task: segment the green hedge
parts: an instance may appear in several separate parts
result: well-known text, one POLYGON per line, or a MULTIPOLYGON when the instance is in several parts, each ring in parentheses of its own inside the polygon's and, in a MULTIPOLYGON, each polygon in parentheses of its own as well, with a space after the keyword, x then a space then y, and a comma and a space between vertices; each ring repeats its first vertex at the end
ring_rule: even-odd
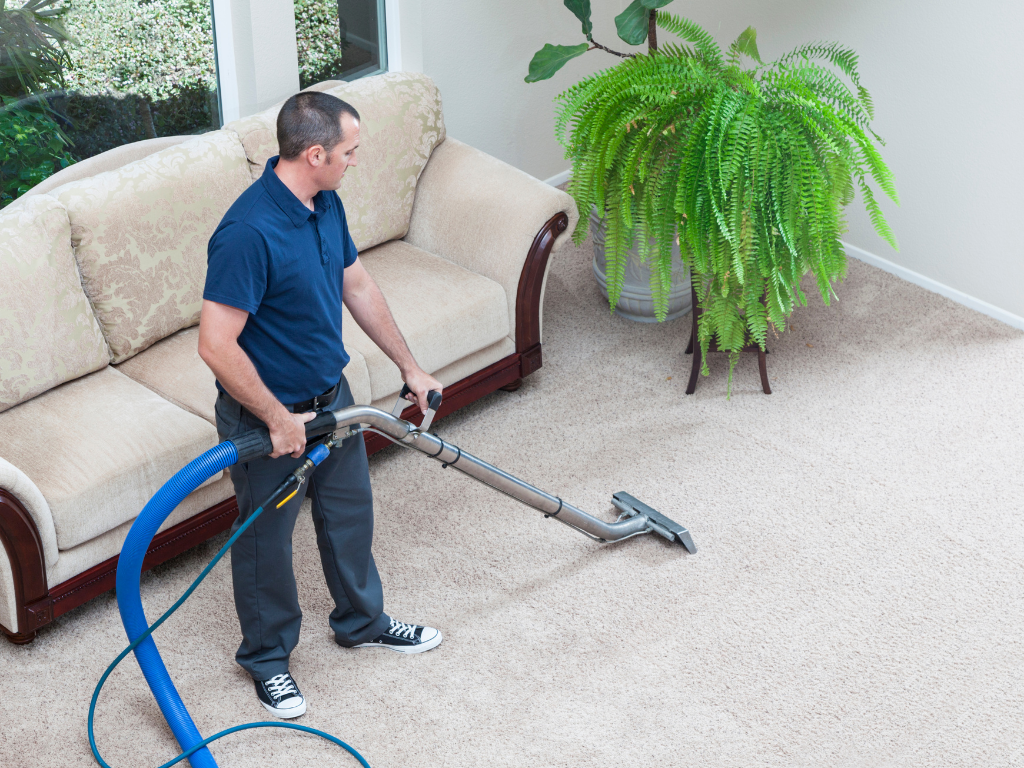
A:
POLYGON ((67 143, 60 128, 53 118, 40 109, 26 109, 7 104, 6 100, 0 110, 0 209, 57 171, 74 162, 66 147, 67 143))
POLYGON ((342 38, 346 31, 344 21, 339 21, 337 0, 295 0, 296 30, 300 83, 300 89, 328 79, 334 79, 342 70, 342 56, 349 43, 342 38))
MULTIPOLYGON (((5 109, 0 117, 0 133, 4 140, 0 207, 59 168, 127 143, 154 137, 206 132, 219 126, 215 57, 210 0, 68 0, 68 10, 62 19, 75 44, 69 46, 70 65, 64 72, 67 88, 64 92, 45 94, 52 116, 30 111, 5 109), (16 154, 12 141, 26 142, 16 154), (70 154, 63 137, 71 141, 70 154)), ((341 70, 341 58, 348 44, 342 40, 345 24, 339 20, 336 0, 295 0, 301 88, 337 75, 341 70)), ((21 0, 8 0, 9 5, 22 5, 21 0)))
POLYGON ((66 75, 69 90, 89 95, 113 93, 143 95, 155 102, 171 98, 184 88, 204 87, 213 92, 216 88, 216 69, 212 31, 212 16, 209 0, 70 0, 70 9, 65 19, 67 29, 78 41, 70 52, 72 64, 66 75))

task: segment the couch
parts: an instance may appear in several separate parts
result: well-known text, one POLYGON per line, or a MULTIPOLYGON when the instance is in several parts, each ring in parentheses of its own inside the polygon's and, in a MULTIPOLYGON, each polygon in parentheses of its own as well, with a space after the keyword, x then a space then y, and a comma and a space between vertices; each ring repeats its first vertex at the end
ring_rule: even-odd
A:
MULTIPOLYGON (((15 643, 26 643, 55 618, 114 586, 117 554, 136 515, 151 495, 180 467, 218 442, 214 421, 215 378, 197 354, 198 323, 205 275, 207 241, 225 211, 277 152, 275 125, 279 105, 202 135, 162 138, 125 146, 68 167, 0 212, 0 555, 0 628, 15 643)), ((549 253, 575 227, 576 209, 569 196, 445 134, 440 95, 429 77, 391 73, 349 83, 334 81, 312 86, 350 101, 362 113, 360 165, 347 173, 340 192, 361 259, 384 293, 418 363, 446 386, 442 416, 500 388, 512 389, 541 365, 541 313, 549 253)), ((193 492, 168 519, 145 560, 149 568, 229 528, 238 512, 226 472, 193 492)), ((352 359, 345 370, 356 401, 391 409, 402 383, 398 370, 345 312, 344 341, 352 359)), ((384 447, 383 438, 368 437, 368 453, 384 447)))

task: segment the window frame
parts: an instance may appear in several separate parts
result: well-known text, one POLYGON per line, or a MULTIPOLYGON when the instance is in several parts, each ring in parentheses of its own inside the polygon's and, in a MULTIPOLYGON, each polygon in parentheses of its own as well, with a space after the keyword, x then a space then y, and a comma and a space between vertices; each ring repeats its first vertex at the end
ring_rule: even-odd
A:
MULTIPOLYGON (((298 62, 294 22, 294 6, 292 2, 284 4, 277 0, 211 0, 221 126, 259 111, 261 107, 287 97, 298 90, 298 62), (252 51, 261 49, 266 52, 269 44, 271 58, 278 60, 291 57, 291 66, 294 82, 287 90, 279 83, 267 85, 265 73, 256 73, 252 60, 252 51), (283 12, 290 17, 290 40, 285 31, 283 12), (259 12, 254 13, 252 6, 258 6, 259 12)), ((399 0, 376 0, 378 19, 377 43, 379 67, 346 78, 350 80, 402 69, 399 6, 399 0)))

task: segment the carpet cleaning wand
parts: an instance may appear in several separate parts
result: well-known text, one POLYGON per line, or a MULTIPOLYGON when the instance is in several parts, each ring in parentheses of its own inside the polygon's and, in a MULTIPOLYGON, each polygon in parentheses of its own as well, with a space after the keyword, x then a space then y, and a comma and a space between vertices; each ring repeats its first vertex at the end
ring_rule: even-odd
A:
POLYGON ((116 580, 118 606, 130 644, 106 670, 93 693, 88 720, 88 737, 96 761, 105 768, 111 768, 101 757, 94 738, 94 716, 101 688, 117 664, 132 650, 161 710, 184 752, 159 768, 167 768, 187 758, 194 768, 216 768, 216 763, 206 745, 233 732, 260 727, 286 728, 318 735, 348 750, 366 768, 370 765, 348 744, 319 730, 285 722, 261 722, 232 727, 203 739, 173 684, 151 636, 154 631, 181 606, 249 525, 272 504, 278 509, 296 493, 308 472, 327 458, 334 445, 362 431, 375 432, 400 445, 422 453, 477 480, 601 542, 613 542, 651 532, 684 546, 691 553, 697 552, 688 530, 625 492, 613 494, 612 503, 620 512, 618 521, 607 523, 493 466, 428 432, 442 399, 437 391, 428 392, 428 409, 419 427, 400 418, 410 390, 405 386, 392 413, 368 406, 355 405, 335 411, 323 410, 305 425, 307 441, 330 435, 325 441, 311 449, 302 465, 288 476, 265 502, 253 512, 224 545, 183 595, 154 623, 149 626, 141 603, 140 580, 145 555, 156 532, 175 508, 200 485, 229 466, 267 456, 274 451, 268 429, 253 430, 214 447, 181 469, 152 497, 133 524, 119 556, 116 580))
POLYGON ((428 396, 428 411, 419 427, 398 417, 407 402, 404 397, 411 391, 405 386, 391 414, 366 406, 355 406, 322 414, 326 425, 332 416, 337 424, 329 430, 355 424, 367 425, 363 428, 378 433, 398 444, 414 449, 441 462, 443 467, 451 467, 543 513, 546 518, 553 518, 600 542, 614 542, 645 533, 655 533, 681 545, 692 554, 697 550, 687 529, 625 492, 614 493, 612 503, 621 513, 617 522, 609 523, 586 513, 572 505, 507 473, 428 432, 432 420, 441 403, 441 394, 432 391, 428 396))

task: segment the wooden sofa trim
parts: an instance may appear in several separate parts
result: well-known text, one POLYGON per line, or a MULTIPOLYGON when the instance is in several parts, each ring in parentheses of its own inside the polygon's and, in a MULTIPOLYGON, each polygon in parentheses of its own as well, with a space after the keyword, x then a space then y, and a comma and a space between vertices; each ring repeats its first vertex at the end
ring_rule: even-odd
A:
MULTIPOLYGON (((14 576, 15 606, 19 629, 17 633, 0 626, 8 639, 17 644, 30 643, 38 631, 61 615, 114 587, 118 557, 113 557, 58 585, 48 588, 42 541, 29 514, 15 497, 0 489, 0 538, 10 560, 14 576)), ((558 213, 543 226, 536 236, 526 259, 518 288, 516 308, 516 352, 446 388, 444 401, 437 417, 444 416, 499 389, 515 390, 524 378, 541 367, 541 295, 551 250, 555 240, 569 226, 566 214, 558 213)), ((236 499, 232 497, 158 534, 149 548, 142 568, 147 570, 230 528, 238 513, 236 499)), ((366 433, 366 454, 371 455, 391 444, 389 440, 373 433, 366 433)), ((403 418, 419 420, 417 407, 411 406, 403 412, 403 418)))
POLYGON ((19 633, 11 633, 4 627, 4 631, 12 641, 19 644, 31 641, 35 636, 35 630, 51 621, 52 616, 27 613, 27 606, 46 599, 48 592, 47 588, 45 559, 41 540, 33 520, 22 504, 5 490, 0 489, 0 538, 6 551, 13 573, 15 612, 19 628, 19 633))

